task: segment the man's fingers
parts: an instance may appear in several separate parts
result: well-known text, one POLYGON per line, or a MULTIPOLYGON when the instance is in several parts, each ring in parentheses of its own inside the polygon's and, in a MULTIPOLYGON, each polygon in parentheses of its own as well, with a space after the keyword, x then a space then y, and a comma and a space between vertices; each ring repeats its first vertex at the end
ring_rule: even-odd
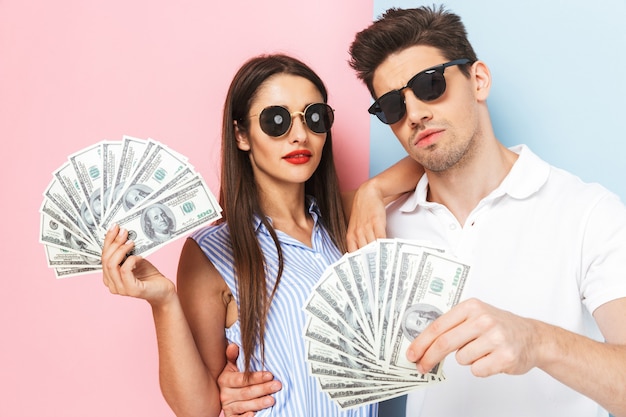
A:
MULTIPOLYGON (((252 387, 269 382, 273 381, 273 374, 267 371, 260 371, 252 373, 249 378, 245 378, 245 373, 235 371, 230 373, 220 376, 220 386, 225 388, 240 389, 244 391, 248 389, 248 386, 252 387)), ((263 391, 259 393, 263 396, 263 391)), ((248 397, 245 399, 252 398, 253 397, 248 397)))
POLYGON ((282 388, 281 382, 272 380, 272 381, 240 388, 230 388, 221 390, 220 395, 221 404, 226 416, 246 415, 251 411, 256 412, 275 405, 275 399, 271 396, 282 388))
POLYGON ((235 344, 229 344, 226 349, 226 354, 227 362, 224 370, 218 378, 218 384, 220 388, 220 400, 226 417, 234 417, 253 416, 255 412, 265 409, 274 405, 275 401, 272 395, 282 389, 282 385, 279 381, 275 380, 272 373, 265 371, 259 371, 250 373, 246 379, 245 373, 238 371, 236 363, 239 353, 239 347, 235 344))
POLYGON ((243 386, 240 388, 234 388, 229 390, 225 390, 225 397, 231 402, 235 402, 235 400, 247 401, 264 398, 278 392, 282 388, 282 384, 277 379, 265 382, 247 386, 243 386), (238 393, 231 399, 230 391, 238 393))
POLYGON ((448 354, 465 345, 468 341, 462 333, 453 331, 466 320, 466 314, 461 303, 439 317, 434 321, 418 336, 412 342, 407 351, 407 359, 418 364, 418 370, 423 373, 428 372, 448 354))
POLYGON ((239 346, 233 343, 231 343, 227 346, 226 351, 226 357, 228 362, 236 363, 239 353, 239 346))

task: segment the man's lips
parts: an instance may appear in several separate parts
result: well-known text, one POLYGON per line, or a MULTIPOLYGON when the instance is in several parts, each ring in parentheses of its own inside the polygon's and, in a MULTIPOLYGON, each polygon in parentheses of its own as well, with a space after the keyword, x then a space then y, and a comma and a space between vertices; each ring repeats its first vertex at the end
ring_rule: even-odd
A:
POLYGON ((297 150, 287 154, 282 158, 293 164, 301 164, 305 163, 309 161, 312 155, 310 151, 306 150, 297 150))
POLYGON ((440 134, 445 130, 441 129, 428 129, 419 133, 416 138, 414 142, 414 146, 419 147, 424 147, 428 146, 437 140, 441 136, 440 134))

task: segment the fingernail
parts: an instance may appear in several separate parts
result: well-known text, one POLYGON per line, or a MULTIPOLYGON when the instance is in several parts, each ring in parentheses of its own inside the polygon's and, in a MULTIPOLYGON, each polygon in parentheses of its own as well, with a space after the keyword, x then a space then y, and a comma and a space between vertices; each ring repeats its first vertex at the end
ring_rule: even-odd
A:
POLYGON ((413 349, 408 349, 406 355, 408 360, 412 362, 415 362, 417 358, 416 354, 413 349))
POLYGON ((117 226, 117 223, 112 223, 109 228, 108 230, 111 231, 117 226))

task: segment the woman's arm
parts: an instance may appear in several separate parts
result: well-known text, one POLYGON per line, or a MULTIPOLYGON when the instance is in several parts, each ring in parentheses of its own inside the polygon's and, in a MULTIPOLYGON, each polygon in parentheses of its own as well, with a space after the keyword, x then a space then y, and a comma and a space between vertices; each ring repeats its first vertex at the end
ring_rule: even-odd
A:
POLYGON ((166 311, 155 311, 155 321, 164 313, 161 325, 168 328, 168 317, 185 319, 187 326, 173 327, 180 330, 175 334, 171 333, 159 341, 160 361, 160 378, 163 394, 177 416, 219 416, 221 409, 217 379, 226 364, 226 340, 224 331, 230 292, 225 282, 194 240, 188 238, 183 247, 178 267, 177 280, 179 304, 175 305, 176 315, 166 311))
POLYGON ((414 190, 424 171, 423 167, 408 156, 362 184, 356 190, 343 194, 344 211, 349 221, 347 235, 348 250, 353 251, 378 238, 386 238, 386 217, 385 206, 403 194, 414 190))
POLYGON ((194 246, 206 262, 210 263, 193 241, 186 243, 179 265, 179 286, 185 290, 177 292, 174 283, 163 275, 148 261, 138 256, 125 257, 135 244, 128 240, 128 232, 114 225, 107 233, 104 244, 102 258, 104 283, 112 293, 144 299, 151 305, 155 325, 159 355, 159 372, 162 392, 166 400, 177 416, 219 416, 221 408, 216 380, 225 363, 225 349, 224 322, 226 307, 215 300, 221 300, 222 280, 220 276, 209 278, 210 270, 194 250, 194 246), (196 323, 200 320, 206 320, 204 331, 211 331, 212 345, 196 344, 191 323, 196 323), (202 303, 204 307, 199 316, 194 316, 202 303), (189 323, 185 314, 187 309, 191 313, 189 323), (197 291, 197 295, 191 297, 187 294, 197 291))

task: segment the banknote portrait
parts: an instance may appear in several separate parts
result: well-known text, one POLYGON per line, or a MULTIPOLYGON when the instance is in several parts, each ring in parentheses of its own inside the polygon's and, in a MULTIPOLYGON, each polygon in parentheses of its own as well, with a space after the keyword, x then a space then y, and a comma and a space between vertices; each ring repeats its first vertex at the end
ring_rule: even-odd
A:
POLYGON ((155 242, 162 242, 170 239, 176 228, 174 215, 169 208, 162 204, 152 204, 144 209, 141 216, 141 225, 144 232, 148 238, 155 242))
POLYGON ((133 184, 128 187, 124 192, 122 202, 125 210, 128 211, 146 198, 150 194, 153 192, 152 188, 144 184, 133 184))
POLYGON ((102 212, 102 200, 101 189, 99 188, 94 190, 89 197, 89 207, 93 216, 95 223, 99 224, 101 218, 102 212))
POLYGON ((404 336, 410 341, 416 338, 428 325, 442 314, 442 311, 432 305, 419 303, 421 304, 415 304, 411 306, 406 310, 402 320, 402 327, 404 336))
POLYGON ((89 256, 83 254, 88 247, 88 243, 85 241, 72 234, 68 229, 64 228, 63 233, 68 246, 72 249, 76 250, 77 252, 81 252, 80 258, 88 264, 97 265, 101 262, 97 257, 89 256))
POLYGON ((80 215, 82 220, 87 227, 88 229, 93 230, 96 226, 96 222, 87 204, 87 202, 83 202, 81 205, 80 210, 80 215))

